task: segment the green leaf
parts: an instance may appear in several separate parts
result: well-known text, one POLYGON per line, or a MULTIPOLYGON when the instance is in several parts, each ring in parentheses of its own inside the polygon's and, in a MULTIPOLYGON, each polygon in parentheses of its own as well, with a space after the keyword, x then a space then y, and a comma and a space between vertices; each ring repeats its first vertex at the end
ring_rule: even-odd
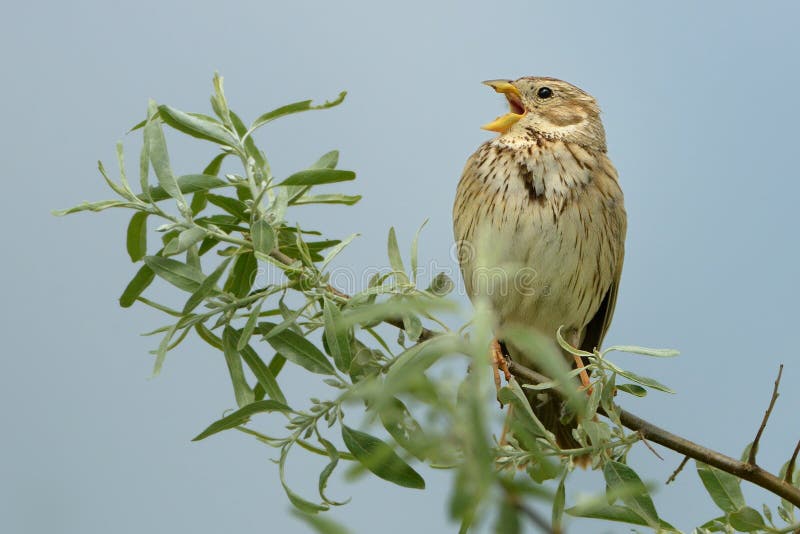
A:
POLYGON ((252 335, 257 323, 261 309, 264 300, 259 300, 251 311, 245 325, 241 331, 241 335, 237 344, 237 349, 241 351, 248 344, 249 340, 252 335))
POLYGON ((326 298, 324 301, 324 306, 323 311, 325 324, 324 335, 329 354, 332 356, 334 363, 339 370, 346 373, 350 368, 352 357, 351 347, 352 331, 348 329, 341 329, 337 327, 341 320, 341 315, 339 310, 334 302, 326 298))
POLYGON ((308 169, 293 174, 277 185, 282 186, 307 186, 327 184, 355 180, 355 173, 351 171, 330 169, 308 169))
POLYGON ((182 290, 193 293, 198 289, 205 277, 201 271, 184 263, 171 259, 158 256, 145 256, 144 261, 147 266, 151 268, 154 273, 168 282, 182 290))
POLYGON ((740 510, 733 512, 728 515, 728 520, 731 526, 740 532, 761 532, 766 529, 766 525, 762 516, 757 510, 746 506, 740 510))
POLYGON ((384 427, 395 440, 401 446, 420 460, 424 460, 428 455, 429 440, 419 424, 410 413, 404 403, 393 396, 380 411, 379 416, 384 427))
POLYGON ((740 480, 735 476, 710 466, 701 462, 696 462, 697 471, 703 484, 714 502, 719 508, 725 512, 735 512, 745 507, 746 503, 741 490, 740 484, 740 480))
POLYGON ((189 298, 186 302, 183 309, 183 315, 188 314, 194 310, 204 299, 214 291, 217 283, 227 268, 232 258, 229 257, 224 260, 213 272, 202 281, 198 288, 189 298))
POLYGON ((213 158, 205 168, 201 174, 207 175, 218 176, 224 159, 231 153, 227 152, 222 152, 213 158))
POLYGON ((228 325, 224 328, 222 339, 223 350, 231 379, 236 400, 239 407, 242 407, 253 402, 253 392, 246 380, 243 370, 241 356, 236 348, 238 337, 234 338, 235 330, 228 325))
POLYGON ((333 169, 337 166, 339 157, 339 150, 333 150, 328 152, 322 156, 313 164, 308 168, 313 169, 333 169))
POLYGON ((199 441, 219 432, 226 430, 235 428, 248 422, 251 416, 259 413, 280 412, 287 413, 291 411, 285 404, 270 399, 266 400, 256 401, 246 405, 209 425, 205 430, 192 439, 192 441, 199 441))
POLYGON ((348 534, 352 532, 345 527, 329 518, 318 515, 308 515, 310 514, 295 511, 294 516, 300 519, 313 529, 313 531, 319 534, 348 534))
MULTIPOLYGON (((250 345, 246 345, 240 352, 241 357, 251 370, 261 386, 269 397, 283 404, 286 404, 286 399, 276 381, 275 376, 280 369, 277 365, 272 370, 272 366, 267 367, 255 351, 250 345)), ((202 324, 196 324, 195 328, 199 336, 210 345, 220 350, 223 350, 222 340, 216 336, 202 324)), ((236 341, 237 348, 240 340, 240 333, 234 330, 231 334, 232 339, 236 341)))
POLYGON ((339 461, 339 452, 331 442, 321 437, 318 437, 319 441, 324 447, 330 459, 330 461, 323 469, 320 473, 318 485, 318 489, 320 496, 325 503, 333 505, 342 505, 348 503, 350 498, 343 502, 333 501, 326 496, 325 491, 329 478, 337 466, 339 461))
POLYGON ((246 296, 250 291, 254 282, 257 270, 257 263, 254 253, 248 252, 237 256, 234 265, 224 286, 224 291, 231 293, 238 298, 246 296))
POLYGON ((389 231, 388 240, 388 255, 391 267, 397 273, 406 274, 398 244, 394 227, 391 227, 389 231))
POLYGON ((553 502, 552 515, 552 524, 555 530, 558 532, 562 531, 564 508, 565 510, 565 479, 567 474, 566 470, 560 478, 553 502))
POLYGON ((642 518, 646 520, 649 525, 658 525, 659 518, 652 500, 647 489, 637 474, 629 467, 621 462, 610 461, 606 463, 603 471, 606 482, 610 490, 614 491, 618 491, 624 488, 630 488, 630 493, 626 492, 622 492, 622 498, 626 505, 642 518))
POLYGON ((334 246, 326 255, 321 264, 319 268, 320 271, 323 271, 332 260, 347 246, 352 242, 355 238, 360 236, 360 234, 352 234, 334 246))
POLYGON ((202 240, 206 235, 206 230, 203 228, 194 226, 180 232, 177 237, 171 240, 164 248, 164 255, 170 256, 184 252, 192 246, 202 240))
POLYGON ((411 251, 411 256, 410 260, 411 264, 411 270, 412 280, 416 281, 418 272, 418 245, 419 239, 421 232, 429 220, 427 218, 418 229, 416 233, 412 242, 411 251))
POLYGON ((638 354, 662 358, 668 358, 677 356, 681 353, 674 349, 663 349, 634 346, 611 346, 602 351, 603 355, 613 351, 638 354))
POLYGON ((148 212, 136 212, 132 217, 128 226, 126 243, 127 250, 132 262, 136 262, 143 258, 146 254, 147 244, 147 228, 146 224, 148 212))
POLYGON ((321 105, 313 106, 310 100, 301 101, 286 105, 269 112, 263 114, 254 121, 247 133, 248 137, 254 131, 268 122, 287 115, 314 109, 326 109, 340 104, 344 99, 347 93, 343 90, 335 100, 329 102, 327 101, 321 105))
POLYGON ((276 335, 269 336, 269 331, 277 325, 270 323, 260 323, 260 327, 266 329, 267 334, 265 337, 270 345, 287 359, 311 372, 319 374, 331 375, 335 374, 335 370, 330 362, 327 358, 316 346, 306 339, 298 334, 288 329, 281 332, 276 335))
POLYGON ((176 129, 193 137, 210 141, 226 146, 235 147, 238 143, 235 137, 219 122, 211 118, 196 114, 189 114, 166 105, 162 105, 158 107, 161 117, 164 122, 176 129))
POLYGON ((61 216, 86 211, 98 212, 106 209, 118 207, 134 208, 138 207, 136 205, 125 201, 108 200, 89 203, 90 202, 84 202, 74 207, 62 210, 53 210, 52 213, 55 216, 61 216))
POLYGON ((249 215, 247 212, 248 207, 243 201, 226 196, 224 196, 207 193, 206 197, 209 202, 221 208, 235 217, 240 220, 249 220, 249 215))
POLYGON ((169 326, 156 351, 151 351, 151 355, 155 353, 156 357, 152 374, 152 378, 158 376, 160 372, 166 357, 166 354, 170 347, 171 340, 177 330, 178 324, 178 323, 169 326))
POLYGON ((565 512, 569 515, 576 517, 600 519, 644 526, 649 526, 649 523, 632 510, 627 507, 616 505, 599 504, 587 507, 579 505, 568 509, 565 512))
POLYGON ((416 489, 425 489, 425 483, 423 478, 394 452, 391 447, 379 439, 360 431, 342 425, 342 438, 347 448, 361 464, 381 478, 401 486, 416 489))
POLYGON ((610 369, 617 374, 637 383, 647 387, 668 393, 674 394, 675 392, 670 388, 652 378, 644 377, 629 371, 620 368, 608 360, 603 359, 602 364, 610 369))
MULTIPOLYGON (((231 186, 231 184, 215 176, 203 174, 182 175, 176 179, 177 186, 182 193, 187 194, 214 189, 222 187, 231 186)), ((138 195, 139 200, 147 200, 151 199, 155 202, 170 198, 170 196, 162 186, 149 187, 148 192, 138 195)))
POLYGON ((292 199, 288 204, 293 205, 324 204, 336 204, 353 205, 362 199, 362 195, 326 194, 319 194, 317 195, 303 195, 292 199))
POLYGON ((261 180, 265 179, 264 175, 264 171, 268 171, 268 165, 265 156, 257 147, 253 138, 249 134, 246 127, 241 119, 238 115, 231 111, 230 116, 231 121, 238 134, 243 140, 245 151, 248 157, 253 158, 255 165, 256 180, 260 182, 261 180))
POLYGON ((261 219, 252 224, 251 229, 251 236, 254 248, 255 251, 266 256, 274 249, 276 242, 276 234, 273 228, 267 221, 261 219))
POLYGON ((285 478, 285 466, 289 448, 288 446, 282 446, 279 462, 279 478, 289 500, 299 510, 308 514, 314 514, 318 512, 328 510, 330 506, 313 503, 301 497, 289 488, 285 478))
POLYGON ((635 384, 621 384, 616 387, 617 390, 628 393, 635 396, 640 397, 645 397, 647 394, 647 390, 644 388, 635 384))
POLYGON ((140 268, 126 287, 119 299, 120 306, 124 308, 130 307, 147 287, 151 284, 155 277, 155 274, 151 268, 145 264, 140 268))
POLYGON ((154 101, 150 100, 148 108, 148 121, 144 129, 144 142, 147 146, 150 162, 156 174, 160 186, 168 195, 178 201, 179 205, 185 205, 184 199, 175 177, 171 169, 165 139, 158 116, 158 110, 154 101))

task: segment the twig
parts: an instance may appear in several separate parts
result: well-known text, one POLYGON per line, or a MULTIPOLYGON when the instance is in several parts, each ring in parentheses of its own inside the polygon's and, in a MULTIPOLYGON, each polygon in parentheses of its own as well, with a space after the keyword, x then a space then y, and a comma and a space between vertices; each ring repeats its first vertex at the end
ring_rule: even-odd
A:
POLYGON ((667 485, 674 481, 690 459, 689 456, 684 456, 682 461, 672 474, 666 481, 665 484, 667 485))
POLYGON ((536 510, 525 505, 518 497, 518 496, 507 491, 506 497, 509 501, 518 511, 522 513, 535 525, 541 529, 541 531, 550 534, 563 534, 563 531, 554 529, 547 520, 542 517, 536 510))
MULTIPOLYGON (((669 449, 717 468, 761 487, 785 499, 800 508, 800 489, 752 463, 745 463, 671 433, 617 406, 620 421, 626 428, 639 433, 643 440, 648 439, 669 449)), ((513 361, 508 361, 512 374, 517 374, 536 384, 551 382, 551 379, 513 361)), ((773 397, 751 451, 755 448, 777 397, 777 391, 783 367, 781 364, 775 384, 773 397)), ((269 254, 280 263, 290 264, 295 261, 276 249, 269 254)), ((433 331, 423 328, 419 341, 427 340, 440 334, 433 331)), ((519 509, 538 525, 543 525, 552 531, 546 522, 542 523, 537 522, 538 515, 532 515, 524 508, 519 509)), ((402 320, 390 318, 383 322, 404 330, 402 320)), ((792 458, 792 463, 796 460, 800 446, 800 442, 792 458)), ((609 416, 601 406, 597 412, 607 417, 609 416)))
MULTIPOLYGON (((793 486, 776 476, 755 465, 740 461, 671 433, 629 412, 617 407, 619 417, 622 425, 633 431, 639 432, 649 440, 684 455, 712 466, 755 484, 785 499, 794 505, 800 507, 800 489, 793 486)), ((546 383, 552 381, 548 378, 514 361, 508 363, 512 372, 534 383, 546 383)), ((607 413, 601 407, 597 412, 607 417, 607 413)))
POLYGON ((783 369, 783 364, 780 364, 778 374, 775 381, 772 395, 769 404, 753 442, 751 446, 748 459, 748 463, 752 465, 756 465, 756 457, 760 440, 772 411, 775 404, 779 396, 778 391, 783 369))
MULTIPOLYGON (((296 261, 289 256, 281 252, 277 248, 272 250, 269 254, 272 258, 284 265, 290 265, 296 261)), ((417 341, 421 342, 435 337, 438 333, 423 327, 417 340, 417 341)), ((405 329, 402 319, 398 318, 386 318, 384 322, 397 328, 403 330, 405 329)), ((349 300, 351 297, 347 294, 328 284, 328 289, 334 294, 342 299, 349 300)))
POLYGON ((792 484, 793 480, 793 475, 795 468, 797 458, 800 451, 800 439, 795 448, 784 475, 784 481, 789 484, 792 484))
POLYGON ((643 444, 658 458, 663 461, 664 459, 649 443, 645 436, 644 436, 640 431, 639 436, 643 444))

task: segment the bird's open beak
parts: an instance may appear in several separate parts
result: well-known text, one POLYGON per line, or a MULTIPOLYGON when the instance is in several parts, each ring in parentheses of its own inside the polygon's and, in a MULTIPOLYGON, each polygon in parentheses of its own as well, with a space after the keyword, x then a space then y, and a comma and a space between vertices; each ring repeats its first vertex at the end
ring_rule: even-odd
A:
POLYGON ((507 131, 526 114, 519 90, 514 86, 510 80, 487 80, 482 83, 492 88, 497 92, 505 95, 509 104, 510 112, 481 127, 483 129, 496 132, 503 133, 507 131))

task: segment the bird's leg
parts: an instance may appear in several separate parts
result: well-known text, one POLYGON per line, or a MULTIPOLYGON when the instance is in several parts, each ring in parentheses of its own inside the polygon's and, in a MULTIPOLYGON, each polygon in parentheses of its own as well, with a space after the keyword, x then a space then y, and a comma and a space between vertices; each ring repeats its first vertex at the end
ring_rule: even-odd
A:
POLYGON ((581 370, 580 371, 579 375, 583 388, 587 391, 588 395, 592 393, 592 389, 589 377, 584 364, 583 360, 581 356, 573 355, 576 364, 576 368, 581 370))
MULTIPOLYGON (((588 394, 592 394, 592 390, 589 377, 587 372, 585 369, 585 365, 581 356, 573 355, 574 360, 576 365, 576 369, 580 369, 579 375, 582 385, 582 389, 586 390, 588 394)), ((569 340, 571 345, 576 348, 580 347, 581 341, 581 335, 577 330, 573 330, 569 336, 569 340)))
POLYGON ((494 338, 491 344, 491 360, 493 371, 495 387, 499 391, 501 387, 500 371, 502 370, 507 383, 511 378, 511 374, 501 346, 498 340, 494 338))

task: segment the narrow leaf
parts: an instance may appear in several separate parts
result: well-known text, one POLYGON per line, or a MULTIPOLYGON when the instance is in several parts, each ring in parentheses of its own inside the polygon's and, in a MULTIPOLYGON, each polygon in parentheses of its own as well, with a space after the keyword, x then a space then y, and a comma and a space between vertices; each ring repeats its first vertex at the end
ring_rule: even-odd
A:
POLYGON ((285 413, 290 412, 289 406, 271 399, 267 400, 256 401, 244 406, 222 418, 208 426, 205 430, 192 439, 192 441, 199 441, 219 432, 230 429, 235 428, 248 422, 251 416, 260 413, 266 413, 278 411, 285 413))
POLYGON ((262 219, 261 219, 252 224, 251 229, 251 236, 254 248, 255 251, 267 256, 274 249, 276 242, 276 235, 274 230, 268 222, 262 219))
POLYGON ((231 379, 237 404, 240 408, 253 402, 253 392, 246 380, 243 370, 241 357, 238 350, 236 350, 237 340, 233 338, 234 329, 230 326, 226 326, 223 332, 222 340, 223 350, 231 379))
POLYGON ((313 169, 333 169, 338 165, 339 154, 338 150, 333 150, 328 152, 322 156, 313 164, 308 168, 313 169))
POLYGON ((389 231, 387 249, 388 247, 388 255, 391 267, 396 273, 405 273, 405 269, 403 263, 397 240, 396 233, 394 227, 391 227, 389 231))
POLYGON ((139 211, 135 213, 132 217, 128 226, 126 244, 128 253, 132 262, 136 262, 143 258, 146 254, 147 244, 147 228, 146 224, 148 213, 139 211))
POLYGON ((144 256, 145 264, 149 267, 160 277, 182 290, 192 293, 196 291, 205 277, 201 271, 186 264, 175 260, 158 256, 144 256))
POLYGON ((327 194, 320 194, 316 195, 305 195, 295 198, 290 201, 290 205, 324 204, 336 204, 353 205, 360 201, 362 197, 361 195, 328 194, 327 194))
POLYGON ((227 268, 232 258, 229 257, 224 260, 211 274, 202 281, 198 288, 189 298, 186 302, 183 309, 183 314, 188 314, 194 310, 203 300, 215 290, 216 285, 220 278, 227 268))
POLYGON ((342 425, 342 438, 347 448, 356 458, 360 463, 379 477, 404 487, 419 489, 425 489, 425 483, 422 477, 393 451, 391 447, 379 439, 360 431, 342 425))
POLYGON ((148 121, 144 129, 144 142, 147 146, 147 150, 151 164, 156 174, 159 184, 164 191, 181 205, 185 205, 184 199, 175 177, 171 169, 165 139, 158 116, 158 110, 154 101, 150 100, 148 108, 148 121))
POLYGON ((731 513, 728 517, 731 526, 740 532, 761 532, 766 530, 766 525, 762 516, 758 511, 750 507, 745 507, 740 510, 731 513))
POLYGON ((147 287, 151 284, 155 277, 155 274, 151 268, 145 264, 140 268, 126 287, 119 299, 120 306, 124 308, 130 307, 147 287))
POLYGON ((258 320, 262 305, 265 300, 260 300, 250 312, 248 319, 242 331, 238 342, 237 343, 237 349, 241 351, 248 344, 249 340, 252 335, 258 320))
POLYGON ((169 256, 178 254, 184 252, 192 246, 202 240, 206 235, 206 230, 203 228, 194 226, 180 232, 177 237, 171 240, 164 248, 164 255, 169 256))
POLYGON ((224 291, 234 294, 237 298, 241 298, 247 295, 251 290, 257 271, 257 262, 253 253, 249 252, 237 256, 234 265, 224 286, 224 291))
POLYGON ((341 329, 337 326, 341 321, 341 315, 339 310, 335 303, 329 299, 325 299, 323 311, 325 324, 324 335, 329 354, 332 356, 334 363, 339 370, 346 373, 350 368, 352 357, 351 346, 352 332, 348 329, 341 329))
POLYGON ((284 186, 306 186, 327 184, 355 180, 355 173, 351 171, 330 169, 308 169, 293 174, 277 185, 284 186))
POLYGON ((735 476, 700 462, 696 462, 697 471, 703 484, 714 502, 719 508, 725 512, 734 512, 747 506, 740 487, 740 480, 735 476))
POLYGON ((269 112, 263 114, 255 120, 248 131, 248 135, 258 128, 271 121, 287 115, 313 109, 326 109, 340 104, 344 99, 347 93, 343 90, 337 98, 329 102, 327 101, 321 105, 313 106, 310 100, 301 101, 286 105, 269 112))
POLYGON ((319 374, 332 375, 336 373, 332 365, 325 355, 313 344, 303 337, 291 330, 285 330, 273 336, 269 336, 269 330, 277 326, 272 323, 261 323, 261 327, 267 329, 267 336, 265 336, 268 342, 273 348, 287 359, 311 372, 319 374))
MULTIPOLYGON (((182 193, 186 194, 229 186, 231 186, 231 184, 215 176, 203 174, 182 175, 176 179, 177 186, 182 193)), ((142 200, 148 200, 152 199, 153 202, 164 200, 171 197, 161 185, 156 187, 149 187, 146 194, 144 193, 137 197, 142 200)))
POLYGON ((649 525, 657 525, 659 520, 654 504, 644 484, 634 470, 622 463, 613 461, 606 462, 603 472, 609 490, 618 491, 624 488, 631 488, 630 492, 623 492, 621 496, 626 505, 638 515, 647 521, 649 525))
POLYGON ((196 115, 191 115, 166 105, 161 105, 158 108, 163 121, 174 128, 193 137, 211 141, 227 146, 236 147, 237 141, 233 135, 220 123, 210 118, 196 115))

